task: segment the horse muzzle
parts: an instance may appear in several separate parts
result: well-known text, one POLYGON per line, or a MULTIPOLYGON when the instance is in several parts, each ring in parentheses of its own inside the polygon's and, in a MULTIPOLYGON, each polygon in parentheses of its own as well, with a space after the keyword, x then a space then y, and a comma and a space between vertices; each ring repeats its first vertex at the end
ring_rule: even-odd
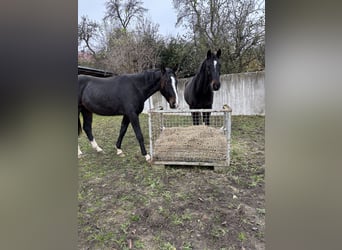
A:
POLYGON ((173 109, 180 107, 179 106, 179 105, 174 98, 170 98, 169 102, 168 100, 170 108, 173 109))
POLYGON ((212 81, 211 86, 213 91, 218 91, 220 89, 220 85, 221 85, 219 81, 212 81))

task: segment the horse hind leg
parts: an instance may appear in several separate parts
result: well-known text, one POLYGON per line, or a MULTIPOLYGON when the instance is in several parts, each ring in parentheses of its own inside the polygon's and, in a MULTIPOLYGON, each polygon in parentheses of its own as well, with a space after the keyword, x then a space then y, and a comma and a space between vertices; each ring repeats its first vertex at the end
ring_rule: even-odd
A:
POLYGON ((82 155, 83 154, 81 150, 80 151, 80 146, 78 144, 78 157, 79 159, 82 155))
POLYGON ((121 157, 125 156, 121 148, 122 141, 125 134, 127 130, 128 126, 130 122, 128 117, 125 115, 122 120, 121 125, 119 136, 116 143, 117 155, 121 156, 121 157))
POLYGON ((78 137, 82 132, 82 128, 80 119, 78 116, 78 137))
POLYGON ((92 148, 96 150, 98 152, 103 152, 103 149, 99 147, 92 133, 92 123, 93 115, 92 113, 88 111, 83 109, 81 112, 83 117, 83 129, 85 132, 89 141, 90 141, 92 148))
MULTIPOLYGON (((82 132, 81 122, 79 116, 78 117, 78 137, 82 132)), ((82 150, 81 152, 80 147, 78 143, 78 158, 80 158, 82 154, 82 150)), ((78 115, 80 115, 80 110, 79 113, 78 115)))
POLYGON ((133 115, 130 117, 130 121, 131 123, 137 139, 139 143, 141 151, 141 154, 145 157, 146 161, 150 162, 151 161, 151 157, 148 153, 147 155, 146 149, 144 144, 144 140, 139 121, 139 119, 138 115, 133 115))

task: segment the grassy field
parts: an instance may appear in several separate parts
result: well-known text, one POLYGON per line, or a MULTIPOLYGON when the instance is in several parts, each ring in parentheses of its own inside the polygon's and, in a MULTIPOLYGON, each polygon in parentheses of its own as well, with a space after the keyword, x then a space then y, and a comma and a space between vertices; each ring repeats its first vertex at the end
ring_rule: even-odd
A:
MULTIPOLYGON (((91 147, 84 133, 79 137, 79 144, 84 155, 79 160, 79 208, 78 217, 79 249, 175 249, 180 250, 197 249, 201 250, 208 249, 264 249, 265 212, 264 157, 264 116, 232 116, 232 125, 231 166, 219 171, 206 168, 190 167, 154 167, 147 163, 141 154, 138 143, 130 125, 122 145, 126 157, 117 156, 114 147, 120 128, 121 117, 108 117, 94 116, 93 130, 96 140, 105 153, 96 153, 91 147)), ((147 114, 139 116, 147 150, 149 148, 147 114)))

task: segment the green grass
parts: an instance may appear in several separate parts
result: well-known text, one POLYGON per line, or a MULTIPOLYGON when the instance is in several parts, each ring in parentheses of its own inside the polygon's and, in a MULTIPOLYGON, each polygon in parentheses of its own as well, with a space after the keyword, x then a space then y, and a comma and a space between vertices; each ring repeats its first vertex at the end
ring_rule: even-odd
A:
MULTIPOLYGON (((176 168, 172 167, 155 167, 150 165, 141 154, 139 145, 130 125, 123 140, 122 147, 126 157, 118 157, 114 147, 120 129, 121 117, 104 117, 95 115, 93 125, 94 136, 100 147, 104 148, 104 153, 98 153, 93 150, 84 133, 79 137, 79 144, 84 155, 79 160, 79 210, 78 215, 79 249, 129 249, 130 243, 134 249, 241 249, 241 243, 247 249, 253 249, 253 242, 264 242, 263 226, 257 231, 249 230, 254 226, 251 221, 257 218, 263 223, 265 217, 264 198, 264 160, 263 152, 264 146, 264 117, 255 116, 249 117, 232 116, 231 165, 219 172, 205 168, 195 167, 176 168), (254 209, 252 214, 236 214, 240 204, 247 204, 254 209), (237 198, 233 200, 233 193, 237 198)), ((148 122, 147 115, 140 115, 141 125, 147 151, 149 151, 148 122)))

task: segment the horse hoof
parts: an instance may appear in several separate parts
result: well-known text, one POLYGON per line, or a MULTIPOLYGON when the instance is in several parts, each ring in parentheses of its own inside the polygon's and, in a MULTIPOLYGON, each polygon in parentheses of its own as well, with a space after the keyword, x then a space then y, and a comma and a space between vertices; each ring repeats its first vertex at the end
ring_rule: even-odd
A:
POLYGON ((147 162, 151 162, 151 157, 148 153, 147 155, 146 153, 145 158, 147 162))
POLYGON ((93 141, 90 142, 92 146, 92 148, 96 150, 98 152, 102 152, 103 151, 102 148, 100 148, 94 138, 93 141))
POLYGON ((125 155, 122 150, 117 148, 117 155, 121 157, 124 157, 125 155))

